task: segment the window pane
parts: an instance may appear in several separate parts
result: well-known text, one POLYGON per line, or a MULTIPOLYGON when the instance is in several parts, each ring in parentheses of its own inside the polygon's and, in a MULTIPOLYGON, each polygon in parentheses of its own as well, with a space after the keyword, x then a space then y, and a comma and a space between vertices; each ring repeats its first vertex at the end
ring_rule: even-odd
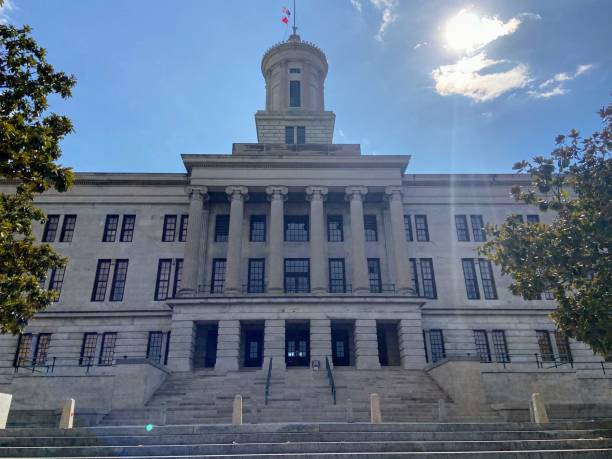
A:
POLYGON ((560 332, 556 331, 555 334, 555 339, 559 356, 560 361, 566 363, 572 362, 572 356, 570 348, 569 340, 568 340, 567 336, 560 332))
POLYGON ((294 136, 294 127, 290 126, 286 126, 285 129, 285 143, 288 144, 293 144, 295 143, 294 136))
POLYGON ((483 259, 479 259, 479 266, 481 275, 483 291, 485 299, 498 299, 497 294, 494 277, 493 276, 492 266, 490 261, 483 259))
POLYGON ((185 242, 187 238, 188 227, 189 215, 185 214, 184 213, 181 217, 180 225, 179 240, 181 242, 185 242))
POLYGON ((51 273, 49 286, 49 290, 53 290, 53 291, 57 292, 57 297, 55 301, 59 301, 61 291, 63 284, 65 271, 65 267, 61 267, 52 270, 51 273))
POLYGON ((298 126, 297 129, 297 144, 304 144, 306 143, 305 128, 304 126, 298 126))
POLYGON ((364 215, 364 219, 365 241, 378 241, 377 234, 377 224, 376 215, 364 215))
POLYGON ((48 215, 43 234, 42 242, 54 242, 55 240, 59 223, 59 215, 48 215))
POLYGON ((153 332, 149 332, 149 335, 146 358, 151 360, 158 363, 161 363, 163 333, 160 331, 153 332))
POLYGON ((86 366, 93 365, 95 357, 97 345, 97 341, 98 337, 97 333, 85 333, 83 339, 80 358, 79 361, 79 365, 86 366))
POLYGON ((436 362, 444 358, 445 358, 445 351, 444 340, 442 330, 430 330, 429 332, 431 353, 432 361, 436 362))
POLYGON ((247 288, 249 293, 263 293, 265 290, 264 286, 265 272, 265 259, 250 259, 248 269, 248 284, 247 288))
POLYGON ((252 215, 250 218, 250 242, 265 242, 266 238, 266 215, 252 215))
POLYGON ((435 299, 437 298, 437 294, 434 271, 433 266, 433 262, 431 258, 420 258, 421 274, 423 286, 423 296, 426 298, 435 299))
POLYGON ((346 293, 345 272, 345 266, 344 259, 340 258, 329 259, 329 289, 330 293, 346 293))
POLYGON ((211 293, 223 293, 224 289, 225 276, 226 266, 226 259, 213 259, 213 269, 211 285, 211 293))
POLYGON ((285 241, 294 242, 305 242, 309 240, 308 216, 293 216, 287 215, 284 217, 285 235, 285 241))
POLYGON ((479 242, 486 242, 486 233, 485 229, 482 215, 472 215, 470 216, 472 228, 474 241, 479 242))
POLYGON ((308 293, 310 290, 309 259, 285 259, 284 273, 285 289, 285 293, 308 293))
POLYGON ((158 269, 157 274, 155 294, 154 299, 157 300, 163 300, 167 299, 168 295, 170 278, 171 266, 171 259, 160 259, 158 263, 158 269))
POLYGON ((99 361, 99 365, 103 365, 104 366, 113 364, 117 334, 115 333, 103 333, 102 344, 99 361))
POLYGON ((91 301, 104 301, 110 272, 111 260, 98 260, 98 262, 92 295, 91 301))
POLYGON ((427 215, 415 215, 415 224, 417 239, 417 241, 429 241, 428 225, 427 220, 427 215))
POLYGON ((118 226, 119 216, 117 215, 107 215, 106 218, 102 242, 115 242, 116 236, 118 226))
POLYGON ((536 330, 537 338, 542 361, 554 361, 554 355, 550 338, 549 332, 544 330, 536 330))
POLYGON ((123 217, 121 233, 120 240, 122 242, 132 242, 133 238, 135 223, 135 215, 124 215, 123 217))
POLYGON ((405 231, 406 241, 413 241, 413 234, 412 229, 411 216, 409 215, 404 215, 404 225, 405 231))
POLYGON ((480 299, 480 295, 476 275, 475 267, 473 259, 462 259, 462 263, 467 296, 468 299, 480 299))
POLYGON ((469 241, 469 234, 467 224, 467 219, 465 215, 455 215, 455 222, 458 241, 469 241))
POLYGON ((298 81, 292 80, 294 81, 290 81, 290 107, 299 107, 301 106, 300 81, 298 81))
POLYGON ((414 295, 419 296, 420 296, 420 290, 418 278, 418 274, 417 261, 414 257, 409 259, 410 264, 410 268, 411 284, 413 291, 414 295))
POLYGON ((527 223, 530 224, 535 224, 540 222, 539 215, 535 214, 531 215, 527 215, 527 223))
POLYGON ((70 242, 72 241, 76 223, 77 215, 65 215, 62 227, 62 231, 60 237, 60 242, 70 242))
POLYGON ((342 215, 328 215, 328 242, 343 242, 343 219, 342 215))
POLYGON ((15 357, 14 366, 20 366, 27 365, 29 360, 32 346, 32 338, 33 338, 31 334, 20 334, 17 349, 15 357))
POLYGON ((112 286, 109 301, 122 301, 125 288, 128 266, 128 260, 116 260, 112 286))
POLYGON ((492 333, 492 338, 495 355, 495 359, 497 362, 506 363, 510 362, 505 334, 504 330, 493 330, 492 333))
POLYGON ((177 215, 165 215, 164 220, 162 239, 163 242, 173 242, 176 237, 177 219, 177 215))
POLYGON ((49 347, 51 339, 51 334, 39 334, 37 341, 33 365, 45 365, 47 360, 49 347))
POLYGON ((474 330, 474 336, 476 349, 479 356, 481 362, 491 362, 491 356, 486 331, 482 330, 474 330))
POLYGON ((183 259, 176 259, 175 268, 174 278, 173 291, 173 298, 176 298, 178 292, 181 288, 183 269, 183 259))
POLYGON ((380 271, 380 264, 379 259, 370 258, 367 261, 369 281, 370 293, 381 293, 382 289, 380 271))
POLYGON ((217 215, 215 223, 215 242, 227 242, 229 234, 229 215, 217 215))

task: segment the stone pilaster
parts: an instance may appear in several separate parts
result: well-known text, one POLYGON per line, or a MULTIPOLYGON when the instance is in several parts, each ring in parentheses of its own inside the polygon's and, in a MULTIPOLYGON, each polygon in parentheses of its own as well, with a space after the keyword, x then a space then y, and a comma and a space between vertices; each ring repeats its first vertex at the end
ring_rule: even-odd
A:
POLYGON ((279 294, 283 292, 284 288, 283 276, 284 272, 283 250, 284 244, 284 202, 287 198, 288 188, 283 186, 270 186, 265 189, 271 206, 270 219, 270 238, 268 248, 268 287, 267 291, 270 293, 279 294))
POLYGON ((352 246, 352 284, 353 292, 358 293, 369 293, 369 282, 365 249, 365 235, 363 205, 363 199, 367 192, 367 188, 363 186, 354 186, 345 188, 346 198, 350 203, 350 211, 352 246))
POLYGON ((181 286, 179 293, 179 297, 186 297, 195 295, 198 290, 198 284, 200 271, 200 267, 203 266, 204 257, 202 255, 202 249, 206 243, 209 209, 204 207, 204 203, 208 200, 207 187, 191 187, 189 195, 190 199, 189 212, 188 228, 184 254, 183 271, 181 286))
POLYGON ((229 232, 226 262, 226 274, 224 292, 228 294, 238 294, 242 292, 241 265, 242 229, 243 225, 244 207, 244 203, 247 198, 248 189, 243 186, 228 186, 225 191, 228 195, 231 202, 230 209, 230 217, 229 232))
POLYGON ((331 321, 328 319, 314 319, 310 321, 310 350, 311 360, 319 360, 321 365, 320 370, 325 371, 325 358, 328 357, 329 363, 333 368, 333 364, 331 352, 331 321))
POLYGON ((426 363, 422 332, 422 324, 420 319, 402 319, 398 325, 399 344, 400 352, 400 359, 402 368, 407 369, 423 369, 426 363))
POLYGON ((217 354, 215 370, 228 371, 237 371, 239 367, 240 335, 240 324, 239 320, 220 320, 218 324, 218 333, 217 354))
POLYGON ((355 345, 356 367, 358 369, 381 369, 379 358, 376 324, 376 320, 370 319, 357 319, 355 322, 355 345))
POLYGON ((192 370, 195 345, 195 323, 191 320, 182 320, 174 318, 172 322, 169 354, 168 359, 168 366, 173 372, 188 371, 192 370))
POLYGON ((384 190, 389 204, 393 247, 393 256, 395 263, 395 285, 400 294, 409 294, 412 290, 412 286, 410 282, 410 271, 407 246, 405 238, 404 218, 404 214, 402 196, 402 190, 400 186, 389 186, 384 190))
POLYGON ((325 227, 324 206, 324 201, 328 191, 327 187, 315 186, 310 186, 306 188, 307 199, 310 201, 310 252, 311 258, 310 262, 311 266, 311 293, 325 293, 327 289, 326 249, 325 227))
POLYGON ((263 371, 267 373, 271 357, 272 359, 272 363, 273 373, 283 372, 286 368, 285 357, 285 321, 276 319, 265 319, 264 340, 264 360, 263 371))

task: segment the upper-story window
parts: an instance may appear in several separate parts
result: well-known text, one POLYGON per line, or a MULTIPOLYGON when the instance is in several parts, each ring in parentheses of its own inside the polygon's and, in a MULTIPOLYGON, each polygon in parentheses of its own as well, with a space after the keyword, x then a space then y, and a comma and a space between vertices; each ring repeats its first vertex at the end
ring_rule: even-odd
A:
POLYGON ((550 338, 549 332, 545 330, 536 330, 537 339, 541 355, 542 361, 554 361, 554 355, 550 338))
POLYGON ((470 240, 469 236, 469 232, 467 224, 467 219, 465 215, 455 215, 455 223, 458 241, 468 241, 470 240))
POLYGON ((480 358, 480 362, 491 362, 491 354, 486 330, 473 330, 476 350, 480 358))
POLYGON ((290 102, 289 107, 301 107, 301 82, 293 79, 290 83, 290 102))
POLYGON ((100 259, 98 261, 92 293, 91 301, 104 301, 105 299, 109 275, 110 274, 111 260, 109 259, 100 259))
POLYGON ((327 218, 328 242, 343 242, 343 219, 342 215, 330 215, 327 218))
POLYGON ((304 126, 285 126, 285 144, 306 144, 306 135, 304 126))
POLYGON ((57 231, 59 225, 59 221, 60 215, 48 215, 43 234, 42 242, 54 242, 56 237, 57 231))
POLYGON ((116 238, 117 231, 119 219, 119 215, 111 214, 106 216, 104 231, 102 241, 105 242, 114 242, 116 238))
POLYGON ((70 242, 72 241, 75 229, 77 215, 65 215, 60 236, 60 242, 70 242))
POLYGON ((57 292, 57 297, 55 301, 59 301, 59 299, 61 292, 64 280, 65 271, 65 267, 59 267, 52 270, 50 278, 49 289, 50 290, 57 292))
POLYGON ((223 293, 224 289, 225 278, 226 268, 226 259, 213 259, 213 265, 210 289, 211 293, 223 293))
POLYGON ((429 237, 427 217, 426 215, 415 215, 415 225, 416 231, 417 241, 430 241, 429 237))
POLYGON ((190 215, 185 214, 181 215, 180 225, 179 238, 179 242, 185 242, 187 239, 187 237, 189 216, 190 215))
POLYGON ((248 286, 247 284, 248 293, 265 293, 265 259, 261 258, 255 259, 249 259, 248 268, 248 286))
POLYGON ((413 241, 413 233, 412 229, 411 216, 409 215, 404 215, 404 225, 406 241, 413 241))
POLYGON ((377 222, 376 215, 364 215, 364 220, 365 240, 368 241, 374 241, 374 242, 378 240, 377 229, 377 222))
POLYGON ((123 299, 125 288, 129 261, 126 258, 121 260, 116 260, 115 264, 115 268, 114 272, 113 279, 109 301, 122 301, 123 299))
POLYGON ((496 362, 510 362, 510 358, 508 350, 508 347, 504 330, 492 330, 492 340, 495 358, 496 362))
POLYGON ((430 258, 421 258, 419 262, 421 269, 421 274, 423 286, 423 296, 427 298, 433 299, 437 299, 437 292, 435 279, 435 275, 433 265, 433 260, 430 258))
POLYGON ((309 240, 309 225, 308 216, 285 215, 284 219, 285 241, 292 242, 305 242, 309 240))
POLYGON ((486 242, 486 232, 484 227, 484 223, 482 215, 470 215, 471 222, 474 241, 479 242, 486 242))
POLYGON ((250 220, 250 225, 249 238, 250 242, 265 242, 266 238, 266 215, 251 215, 250 220))
POLYGON ((177 221, 177 215, 164 215, 164 221, 162 237, 162 242, 172 242, 176 239, 177 221))
POLYGON ((285 259, 284 272, 284 289, 286 293, 308 293, 310 290, 310 278, 309 259, 285 259))
POLYGON ((345 262, 343 258, 329 258, 329 289, 330 293, 346 293, 345 267, 345 262))
POLYGON ((299 74, 301 73, 301 69, 299 68, 290 68, 289 71, 290 74, 299 74))
POLYGON ((214 237, 215 242, 227 242, 229 235, 229 227, 230 219, 229 215, 225 214, 226 215, 217 215, 215 223, 215 239, 214 237))
POLYGON ((480 295, 476 273, 474 261, 473 259, 462 259, 462 266, 463 268, 465 285, 468 299, 480 299, 480 295))
POLYGON ((134 215, 124 215, 123 218, 121 229, 120 242, 132 242, 134 233, 135 224, 135 220, 136 216, 134 215))
POLYGON ((540 222, 539 215, 535 214, 531 214, 533 215, 527 215, 527 223, 530 224, 536 224, 540 222))
POLYGON ((498 299, 493 272, 491 262, 488 260, 480 258, 478 261, 481 276, 483 291, 485 299, 498 299))
POLYGON ((167 299, 169 291, 171 271, 172 259, 160 259, 158 263, 158 268, 156 281, 156 285, 154 297, 155 300, 163 300, 167 299))
POLYGON ((367 261, 368 272, 370 292, 373 293, 381 293, 382 291, 381 275, 380 270, 380 260, 377 258, 368 258, 367 261))

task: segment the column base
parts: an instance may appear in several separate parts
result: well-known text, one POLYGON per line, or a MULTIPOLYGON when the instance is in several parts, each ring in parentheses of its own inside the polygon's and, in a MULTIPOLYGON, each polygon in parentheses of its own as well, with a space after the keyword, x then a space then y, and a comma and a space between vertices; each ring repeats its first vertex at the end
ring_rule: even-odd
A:
POLYGON ((189 288, 179 289, 178 296, 179 298, 194 297, 196 294, 196 290, 194 289, 189 288))

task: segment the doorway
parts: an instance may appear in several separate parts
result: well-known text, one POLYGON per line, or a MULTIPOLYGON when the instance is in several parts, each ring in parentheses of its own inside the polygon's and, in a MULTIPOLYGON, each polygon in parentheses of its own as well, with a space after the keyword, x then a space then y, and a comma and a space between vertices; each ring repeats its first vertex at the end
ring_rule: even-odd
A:
POLYGON ((196 327, 195 346, 193 360, 193 368, 214 368, 216 362, 218 333, 218 322, 212 323, 198 323, 196 327))
POLYGON ((353 340, 354 321, 331 321, 332 359, 334 367, 343 366, 351 366, 354 362, 354 338, 353 340))
POLYGON ((399 366, 400 364, 399 339, 398 332, 398 323, 391 321, 377 321, 377 335, 379 359, 381 366, 399 366))
POLYGON ((309 367, 310 363, 310 331, 309 322, 286 322, 286 330, 285 328, 286 340, 285 359, 287 367, 309 367))
POLYGON ((261 368, 263 363, 264 339, 264 322, 241 322, 241 337, 242 347, 241 345, 242 363, 243 367, 248 368, 261 368))

